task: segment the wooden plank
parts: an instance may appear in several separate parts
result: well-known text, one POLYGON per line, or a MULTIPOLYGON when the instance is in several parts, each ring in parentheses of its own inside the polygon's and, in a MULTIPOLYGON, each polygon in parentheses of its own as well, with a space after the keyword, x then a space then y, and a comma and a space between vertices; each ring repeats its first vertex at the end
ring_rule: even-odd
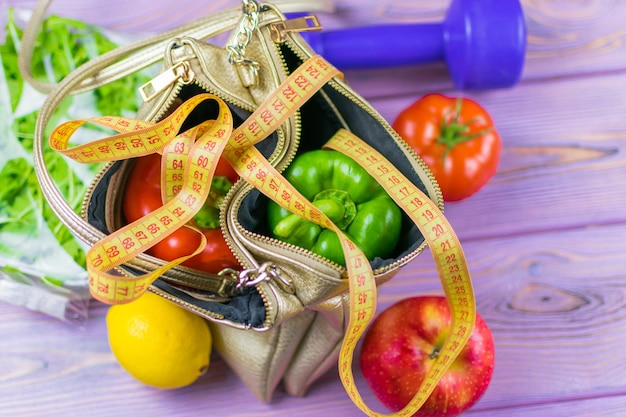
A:
MULTIPOLYGON (((626 352, 623 348, 626 338, 623 331, 626 321, 623 305, 626 297, 625 275, 626 225, 620 224, 517 236, 503 237, 465 242, 464 247, 474 281, 479 312, 491 327, 496 341, 496 367, 492 383, 481 403, 487 407, 542 402, 549 398, 555 401, 584 395, 601 396, 617 392, 626 393, 626 352)), ((429 255, 423 255, 381 289, 380 309, 412 294, 442 293, 429 255)))
MULTIPOLYGON (((615 93, 626 87, 625 78, 618 73, 602 77, 557 80, 548 83, 540 82, 526 83, 514 89, 468 94, 481 102, 493 115, 505 143, 501 166, 497 175, 480 194, 461 203, 447 205, 446 211, 463 238, 489 237, 499 233, 525 233, 532 230, 574 227, 588 223, 608 223, 623 220, 623 193, 613 193, 614 184, 622 183, 626 175, 621 166, 624 129, 626 125, 620 113, 614 110, 624 105, 623 96, 615 93), (600 164, 599 174, 607 180, 598 183, 590 173, 600 164), (533 201, 532 206, 519 210, 520 205, 529 199, 533 201), (593 219, 589 218, 589 211, 593 210, 593 219)), ((408 76, 392 76, 393 83, 382 79, 363 78, 351 73, 348 80, 367 97, 373 98, 372 103, 389 120, 393 120, 399 111, 417 97, 402 90, 405 96, 377 99, 376 85, 390 88, 385 97, 394 93, 393 82, 407 86, 408 76)), ((590 24, 597 24, 587 15, 596 9, 591 7, 583 13, 569 12, 562 18, 581 19, 590 24)), ((368 10, 378 16, 385 12, 397 18, 397 11, 410 6, 402 3, 392 14, 388 8, 358 8, 361 13, 368 10)), ((338 15, 341 19, 358 12, 346 6, 346 10, 338 15)), ((420 9, 417 13, 405 13, 409 16, 423 13, 432 19, 433 14, 420 9)), ((597 3, 597 13, 601 13, 601 3, 597 3)), ((428 80, 436 79, 434 74, 429 74, 428 80)), ((542 7, 533 3, 528 7, 542 7)), ((567 67, 567 60, 563 59, 563 66, 567 67)))
POLYGON ((556 402, 552 402, 551 398, 544 399, 544 402, 531 405, 516 407, 508 407, 488 409, 483 409, 477 406, 463 415, 470 417, 476 416, 485 417, 500 417, 504 416, 511 417, 543 416, 558 417, 596 417, 600 416, 607 417, 619 417, 623 416, 626 409, 626 395, 622 393, 612 396, 597 398, 588 398, 576 400, 556 402))
MULTIPOLYGON (((493 115, 505 145, 498 174, 480 193, 465 201, 446 205, 446 214, 461 237, 475 282, 479 313, 487 320, 496 337, 496 373, 487 393, 467 416, 572 416, 623 415, 626 397, 624 315, 626 258, 623 182, 626 178, 624 151, 626 89, 623 21, 626 9, 606 0, 579 2, 544 2, 524 0, 531 35, 523 83, 513 89, 467 94, 481 102, 493 115)), ((106 307, 93 302, 90 321, 82 328, 72 327, 54 319, 13 306, 0 303, 0 416, 159 416, 217 415, 223 416, 359 415, 332 370, 316 383, 305 398, 292 398, 279 391, 270 405, 258 402, 216 354, 209 373, 192 386, 176 391, 157 391, 135 382, 119 366, 108 349, 104 319, 106 307)), ((123 30, 158 30, 240 1, 156 3, 111 1, 107 2, 55 0, 52 7, 78 17, 89 16, 96 23, 123 30), (113 8, 118 14, 103 13, 113 8)), ((391 121, 402 108, 427 91, 452 91, 443 63, 382 71, 355 71, 346 74, 348 81, 375 105, 391 121)), ((414 1, 337 0, 338 12, 326 19, 328 28, 375 23, 402 23, 440 20, 448 0, 414 1)), ((410 295, 442 292, 427 251, 381 289, 379 311, 410 295)), ((362 381, 357 378, 367 403, 382 410, 362 381)), ((35 0, 11 0, 6 4, 33 5, 35 0)))
MULTIPOLYGON (((492 115, 503 142, 503 152, 497 173, 483 189, 468 199, 446 205, 445 212, 460 236, 466 240, 508 234, 621 222, 626 219, 624 209, 626 196, 617 185, 626 182, 626 172, 624 156, 626 121, 621 111, 626 105, 626 96, 618 92, 626 90, 626 77, 618 75, 565 80, 524 85, 510 91, 495 91, 469 95, 483 105, 492 115)), ((391 98, 371 101, 386 119, 391 120, 414 99, 391 98)))
MULTIPOLYGON (((526 58, 522 74, 522 83, 597 73, 608 73, 625 70, 626 65, 624 20, 626 16, 626 8, 616 6, 609 0, 597 0, 585 2, 544 2, 528 0, 521 0, 528 32, 526 58)), ((357 90, 367 91, 370 97, 381 97, 407 94, 418 95, 433 91, 448 91, 453 89, 444 63, 390 69, 348 72, 348 76, 357 90)), ((360 26, 358 25, 412 23, 442 21, 450 1, 411 2, 403 1, 379 2, 371 0, 357 4, 348 1, 340 2, 341 18, 330 19, 329 27, 360 26)))
MULTIPOLYGON (((549 79, 598 72, 606 73, 626 68, 626 32, 623 28, 626 11, 625 7, 614 7, 612 0, 596 0, 584 2, 541 2, 529 0, 522 0, 528 34, 526 61, 523 73, 523 80, 549 79), (560 65, 554 64, 555 58, 560 65)), ((84 20, 119 31, 141 33, 166 30, 217 10, 241 4, 240 0, 225 0, 209 2, 199 2, 184 0, 174 3, 163 3, 155 4, 146 0, 131 2, 115 0, 105 3, 94 1, 82 1, 79 8, 73 0, 55 0, 50 8, 53 12, 84 20), (116 9, 116 14, 107 12, 116 9)), ((336 14, 320 14, 324 27, 329 30, 338 28, 377 24, 404 24, 442 21, 451 0, 433 0, 425 2, 363 0, 359 2, 348 0, 335 0, 336 14)), ((407 93, 418 94, 433 90, 447 90, 452 87, 444 64, 439 64, 389 70, 351 72, 350 76, 356 87, 369 84, 370 95, 381 96, 407 93), (376 86, 371 85, 372 78, 378 81, 376 86)), ((7 5, 29 8, 35 4, 36 0, 8 0, 7 5)))
MULTIPOLYGON (((626 318, 623 309, 626 288, 623 284, 626 261, 624 257, 626 224, 504 238, 469 241, 464 245, 475 283, 479 312, 491 327, 496 339, 496 371, 489 389, 476 408, 480 410, 506 409, 507 416, 511 408, 523 410, 533 409, 537 403, 570 401, 585 396, 601 397, 626 391, 626 354, 624 350, 626 318)), ((94 303, 91 310, 92 317, 84 329, 68 326, 55 320, 0 304, 0 395, 4 401, 0 415, 38 416, 44 411, 58 411, 58 415, 80 415, 88 410, 93 417, 117 414, 140 416, 170 410, 174 416, 219 410, 226 415, 248 416, 303 415, 355 415, 355 408, 345 394, 334 370, 314 385, 305 399, 292 398, 279 391, 271 405, 258 402, 218 357, 214 357, 210 372, 194 385, 177 391, 157 391, 135 382, 120 368, 108 350, 104 320, 105 306, 94 303), (30 401, 33 392, 39 397, 37 402, 30 401)), ((379 311, 407 296, 442 292, 429 255, 425 253, 381 289, 379 311)), ((377 401, 359 379, 365 399, 374 408, 377 401)))

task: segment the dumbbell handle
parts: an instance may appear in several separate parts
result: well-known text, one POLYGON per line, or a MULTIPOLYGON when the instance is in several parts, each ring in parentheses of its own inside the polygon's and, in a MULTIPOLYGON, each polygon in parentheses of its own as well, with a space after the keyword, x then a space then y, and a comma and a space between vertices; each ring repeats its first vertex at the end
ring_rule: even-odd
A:
POLYGON ((438 23, 425 24, 379 25, 327 31, 306 33, 305 37, 313 49, 339 68, 344 69, 380 68, 445 61, 445 48, 442 24, 438 23))

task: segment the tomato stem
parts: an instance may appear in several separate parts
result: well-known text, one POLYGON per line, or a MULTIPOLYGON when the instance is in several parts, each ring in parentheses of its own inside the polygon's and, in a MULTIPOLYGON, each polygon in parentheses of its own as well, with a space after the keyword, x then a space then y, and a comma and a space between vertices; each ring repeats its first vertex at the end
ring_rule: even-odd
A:
POLYGON ((442 118, 440 129, 440 135, 435 142, 444 146, 445 146, 443 157, 445 159, 450 151, 458 144, 469 141, 482 136, 489 132, 492 128, 488 127, 472 134, 468 134, 471 125, 477 122, 477 119, 472 119, 464 123, 459 123, 459 119, 462 109, 462 98, 457 98, 453 114, 449 117, 442 118))

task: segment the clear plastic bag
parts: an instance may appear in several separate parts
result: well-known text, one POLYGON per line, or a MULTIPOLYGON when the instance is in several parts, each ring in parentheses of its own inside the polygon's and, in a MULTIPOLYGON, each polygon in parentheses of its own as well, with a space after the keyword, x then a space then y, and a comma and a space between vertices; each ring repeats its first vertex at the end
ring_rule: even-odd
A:
POLYGON ((78 280, 73 283, 65 282, 61 285, 44 277, 35 277, 14 269, 5 267, 0 273, 0 301, 5 302, 43 313, 63 321, 67 321, 73 324, 81 325, 88 319, 89 290, 82 281, 78 280))
MULTIPOLYGON (((43 197, 34 170, 32 152, 32 138, 38 111, 46 98, 23 80, 16 65, 21 33, 18 16, 13 10, 9 10, 5 38, 0 40, 0 300, 35 310, 72 323, 81 323, 86 319, 89 297, 87 275, 84 265, 86 246, 74 236, 58 219, 43 197)), ((44 81, 57 82, 80 64, 117 46, 97 28, 80 22, 51 15, 44 25, 36 55, 33 60, 33 74, 44 81)), ((148 80, 150 76, 138 74, 109 85, 102 89, 74 96, 64 102, 55 114, 50 125, 54 126, 63 121, 103 114, 135 114, 139 100, 136 87, 148 80)), ((86 187, 90 183, 99 167, 78 164, 51 150, 45 154, 50 172, 60 190, 78 212, 86 187)), ((95 129, 80 139, 87 141, 103 134, 95 129)))

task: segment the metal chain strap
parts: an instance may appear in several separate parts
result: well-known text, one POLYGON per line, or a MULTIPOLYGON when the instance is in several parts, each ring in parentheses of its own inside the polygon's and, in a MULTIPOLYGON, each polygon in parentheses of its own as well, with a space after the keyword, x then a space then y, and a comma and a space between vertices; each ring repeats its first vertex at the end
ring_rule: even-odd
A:
POLYGON ((229 57, 229 62, 232 64, 245 65, 249 67, 256 76, 259 67, 258 63, 245 57, 245 51, 251 40, 253 33, 258 28, 259 4, 254 0, 242 0, 243 4, 242 8, 243 14, 238 26, 236 34, 234 37, 234 44, 228 45, 229 57))

